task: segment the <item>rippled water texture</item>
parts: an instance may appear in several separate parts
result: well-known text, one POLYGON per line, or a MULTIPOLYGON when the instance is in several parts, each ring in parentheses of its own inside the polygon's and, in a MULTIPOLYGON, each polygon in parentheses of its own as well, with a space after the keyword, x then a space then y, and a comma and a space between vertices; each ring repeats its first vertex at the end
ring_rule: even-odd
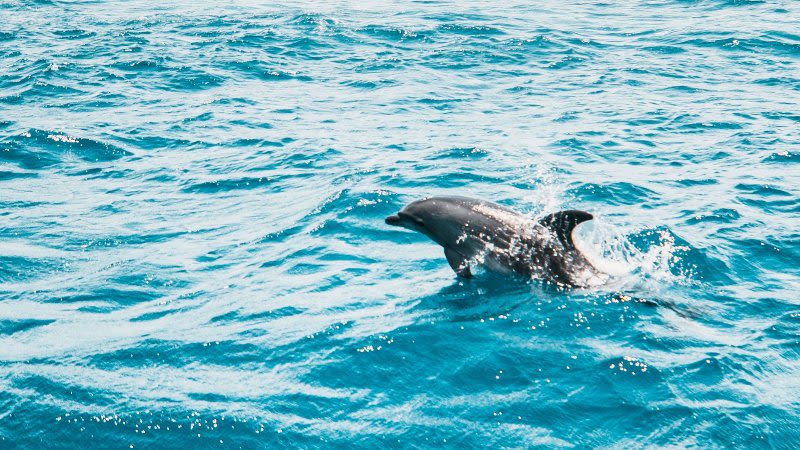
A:
POLYGON ((280 447, 305 448, 643 447, 796 448, 800 439, 800 112, 800 3, 793 1, 486 2, 463 5, 436 2, 264 5, 231 2, 214 8, 196 3, 0 1, 0 448, 280 447), (600 288, 566 291, 488 276, 464 283, 454 276, 439 247, 420 235, 387 226, 382 219, 414 199, 433 194, 467 195, 501 203, 535 217, 567 207, 591 211, 598 220, 578 228, 581 245, 614 279, 600 288))

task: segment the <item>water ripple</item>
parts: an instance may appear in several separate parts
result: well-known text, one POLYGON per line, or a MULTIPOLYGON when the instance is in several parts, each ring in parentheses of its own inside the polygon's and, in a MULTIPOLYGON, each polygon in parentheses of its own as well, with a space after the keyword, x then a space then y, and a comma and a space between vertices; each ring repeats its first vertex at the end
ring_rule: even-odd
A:
POLYGON ((237 447, 364 448, 387 447, 790 447, 797 439, 800 258, 797 101, 800 46, 797 4, 742 0, 711 0, 697 2, 448 4, 436 2, 348 5, 171 4, 23 1, 0 3, 0 340, 0 447, 237 447), (536 218, 558 209, 587 209, 596 219, 575 232, 580 249, 612 278, 598 289, 572 290, 484 275, 469 282, 455 278, 438 247, 422 236, 386 227, 382 219, 413 199, 442 193, 490 199, 536 218))

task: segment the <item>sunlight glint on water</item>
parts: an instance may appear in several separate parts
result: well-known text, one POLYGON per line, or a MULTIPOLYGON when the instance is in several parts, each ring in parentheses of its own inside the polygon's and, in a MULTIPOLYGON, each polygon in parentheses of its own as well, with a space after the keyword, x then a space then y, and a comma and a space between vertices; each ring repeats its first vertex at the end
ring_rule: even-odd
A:
POLYGON ((799 438, 800 233, 799 4, 791 1, 510 2, 293 3, 281 6, 260 3, 12 1, 0 3, 0 448, 442 448, 554 448, 794 448, 799 438), (598 219, 578 227, 578 244, 611 279, 593 288, 569 290, 490 275, 470 281, 456 279, 439 247, 422 236, 384 225, 383 219, 411 201, 429 195, 466 195, 500 203, 534 218, 562 209, 586 209, 598 219))

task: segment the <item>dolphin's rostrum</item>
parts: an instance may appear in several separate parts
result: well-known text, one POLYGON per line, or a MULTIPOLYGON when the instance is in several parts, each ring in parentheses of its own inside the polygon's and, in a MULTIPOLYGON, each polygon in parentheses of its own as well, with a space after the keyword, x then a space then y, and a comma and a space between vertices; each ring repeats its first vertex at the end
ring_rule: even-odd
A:
POLYGON ((601 275, 576 248, 572 238, 572 231, 578 224, 593 219, 592 215, 584 211, 570 210, 556 212, 536 221, 505 207, 492 203, 470 198, 469 197, 432 197, 410 203, 397 213, 386 218, 385 223, 421 232, 443 247, 448 263, 459 276, 467 278, 472 277, 471 265, 481 264, 490 271, 507 274, 514 273, 567 286, 586 286, 601 275))

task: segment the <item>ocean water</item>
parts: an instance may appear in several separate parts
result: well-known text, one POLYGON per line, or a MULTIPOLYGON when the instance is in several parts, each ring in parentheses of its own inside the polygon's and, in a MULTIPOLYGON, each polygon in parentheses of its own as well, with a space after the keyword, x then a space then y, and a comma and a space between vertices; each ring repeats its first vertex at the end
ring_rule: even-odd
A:
POLYGON ((601 2, 300 2, 277 6, 254 2, 110 2, 0 0, 0 448, 29 448, 798 448, 800 441, 800 3, 792 1, 700 0, 601 2), (581 249, 612 279, 598 287, 568 290, 485 275, 467 282, 454 277, 438 246, 417 234, 386 226, 382 219, 418 197, 455 194, 495 201, 535 217, 569 207, 588 210, 597 218, 575 231, 581 249))

